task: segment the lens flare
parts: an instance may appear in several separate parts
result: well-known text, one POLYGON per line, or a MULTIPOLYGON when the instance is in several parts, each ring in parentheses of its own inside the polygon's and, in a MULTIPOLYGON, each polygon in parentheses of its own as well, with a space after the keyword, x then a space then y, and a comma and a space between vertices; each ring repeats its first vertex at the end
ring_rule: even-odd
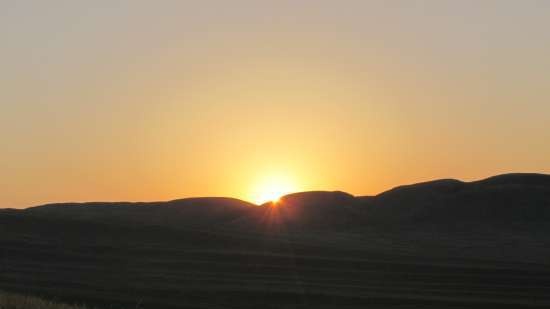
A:
POLYGON ((267 177, 262 181, 257 184, 255 190, 253 190, 252 201, 258 205, 269 202, 277 203, 281 197, 287 194, 291 193, 296 192, 296 187, 292 181, 288 177, 278 176, 274 176, 270 177, 267 177))

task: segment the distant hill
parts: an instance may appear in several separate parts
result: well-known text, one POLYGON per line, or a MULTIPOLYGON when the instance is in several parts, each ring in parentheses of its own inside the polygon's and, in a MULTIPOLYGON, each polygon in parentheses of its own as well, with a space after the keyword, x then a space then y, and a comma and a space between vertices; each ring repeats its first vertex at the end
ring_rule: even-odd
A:
POLYGON ((242 217, 250 215, 258 210, 256 205, 237 199, 221 197, 203 197, 182 199, 164 202, 142 202, 138 203, 122 202, 63 203, 46 205, 28 208, 23 211, 24 214, 53 218, 73 219, 91 221, 99 221, 105 223, 116 223, 125 222, 175 226, 182 225, 190 225, 194 226, 206 224, 229 223, 242 217))
MULTIPOLYGON (((507 174, 472 182, 446 179, 398 187, 375 196, 353 196, 344 192, 319 191, 295 193, 282 197, 279 202, 256 205, 232 198, 196 198, 147 203, 71 203, 46 205, 20 210, 0 210, 0 289, 67 303, 83 303, 104 308, 144 308, 167 309, 192 308, 430 308, 550 308, 550 175, 526 174, 507 174)), ((29 299, 31 303, 42 304, 40 300, 29 299)), ((4 294, 0 292, 0 309, 4 294)), ((16 303, 27 298, 15 298, 16 303)))
POLYGON ((290 194, 283 197, 275 204, 271 203, 267 203, 263 205, 270 218, 274 218, 288 226, 303 226, 316 227, 339 226, 353 221, 353 214, 360 209, 359 201, 353 196, 347 193, 339 191, 310 191, 290 194))
POLYGON ((29 208, 19 212, 28 215, 70 219, 98 221, 105 223, 127 222, 157 225, 184 226, 200 226, 254 228, 271 225, 283 224, 287 227, 300 227, 335 228, 343 226, 347 228, 370 226, 386 226, 407 224, 473 222, 498 223, 544 222, 550 220, 550 175, 538 174, 505 174, 478 181, 464 182, 453 179, 444 179, 397 187, 372 197, 356 197, 344 192, 315 191, 290 194, 281 198, 277 204, 267 203, 260 206, 236 199, 219 197, 205 198, 192 198, 163 202, 135 203, 120 202, 102 203, 74 203, 52 204, 29 208))
POLYGON ((398 223, 445 222, 475 221, 496 223, 538 221, 545 221, 550 220, 550 175, 534 174, 507 174, 472 182, 464 182, 452 179, 440 180, 398 187, 366 200, 364 204, 368 205, 367 215, 370 221, 398 223))

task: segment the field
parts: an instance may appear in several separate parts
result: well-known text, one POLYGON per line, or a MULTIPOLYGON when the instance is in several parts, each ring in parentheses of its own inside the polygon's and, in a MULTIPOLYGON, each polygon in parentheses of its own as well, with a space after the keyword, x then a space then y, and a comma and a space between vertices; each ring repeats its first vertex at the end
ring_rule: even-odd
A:
POLYGON ((77 305, 69 305, 50 301, 35 297, 20 295, 11 293, 1 292, 0 290, 0 309, 91 309, 90 307, 77 305))
POLYGON ((64 221, 5 214, 2 219, 0 289, 41 295, 70 302, 83 302, 105 308, 240 308, 418 308, 466 308, 494 306, 501 308, 547 308, 550 304, 550 266, 546 257, 550 256, 544 226, 538 233, 532 227, 528 232, 510 231, 511 239, 503 233, 460 232, 450 228, 444 233, 439 229, 437 236, 429 231, 407 230, 396 231, 362 230, 325 233, 299 230, 273 233, 253 234, 246 231, 205 230, 128 225, 122 226, 84 222, 64 221))
POLYGON ((255 206, 238 200, 222 198, 202 198, 153 203, 103 203, 50 205, 23 210, 0 210, 0 289, 72 303, 84 303, 102 308, 140 308, 161 309, 186 308, 443 308, 550 308, 550 302, 550 186, 550 175, 504 175, 473 183, 445 180, 400 187, 374 197, 356 197, 340 192, 311 192, 286 196, 276 205, 255 206))

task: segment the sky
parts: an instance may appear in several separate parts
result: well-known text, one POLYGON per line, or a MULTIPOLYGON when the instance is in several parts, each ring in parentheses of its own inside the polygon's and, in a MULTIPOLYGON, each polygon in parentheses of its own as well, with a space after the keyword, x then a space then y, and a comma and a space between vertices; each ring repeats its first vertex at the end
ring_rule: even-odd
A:
POLYGON ((473 180, 508 172, 550 172, 550 7, 550 1, 343 1, 221 1, 48 1, 0 0, 0 207, 22 208, 50 202, 75 201, 151 201, 196 196, 228 196, 259 202, 271 185, 283 191, 340 190, 357 195, 376 194, 398 185, 440 178, 473 180))

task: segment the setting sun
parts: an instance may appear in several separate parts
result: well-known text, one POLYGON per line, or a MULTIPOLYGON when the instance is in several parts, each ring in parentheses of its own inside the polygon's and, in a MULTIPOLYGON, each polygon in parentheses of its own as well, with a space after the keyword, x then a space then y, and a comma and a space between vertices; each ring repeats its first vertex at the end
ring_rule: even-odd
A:
POLYGON ((251 198, 253 202, 259 205, 268 202, 276 202, 283 196, 290 193, 296 192, 297 188, 293 182, 287 177, 279 176, 273 177, 269 177, 258 183, 252 194, 251 198))
POLYGON ((0 289, 0 309, 172 308, 280 308, 359 309, 371 306, 378 309, 413 308, 550 308, 550 0, 467 1, 455 0, 323 0, 319 1, 187 0, 134 1, 0 0, 0 289))

